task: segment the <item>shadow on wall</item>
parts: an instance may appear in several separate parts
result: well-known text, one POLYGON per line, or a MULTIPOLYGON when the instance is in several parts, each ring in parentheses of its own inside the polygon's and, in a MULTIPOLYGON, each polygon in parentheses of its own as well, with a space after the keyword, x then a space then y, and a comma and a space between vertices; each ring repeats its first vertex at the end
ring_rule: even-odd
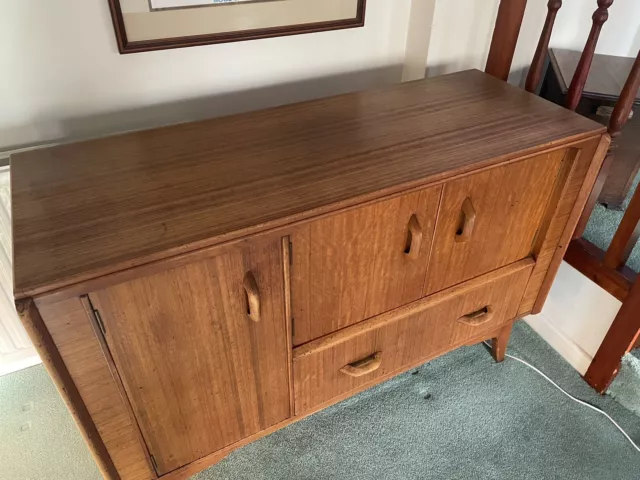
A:
POLYGON ((401 81, 403 65, 399 64, 377 69, 352 72, 331 76, 308 79, 296 82, 266 86, 255 89, 189 99, 167 103, 136 107, 126 110, 100 113, 89 116, 76 118, 70 117, 37 118, 30 124, 6 130, 0 130, 0 139, 17 138, 19 132, 31 132, 31 136, 42 139, 38 144, 18 144, 3 146, 0 150, 8 151, 40 145, 72 141, 128 131, 137 130, 234 114, 361 90, 369 89, 401 81))
MULTIPOLYGON (((428 66, 425 70, 425 77, 430 78, 458 71, 459 69, 457 63, 443 63, 428 66)), ((528 72, 528 68, 518 68, 511 71, 508 79, 509 83, 524 89, 528 72)))

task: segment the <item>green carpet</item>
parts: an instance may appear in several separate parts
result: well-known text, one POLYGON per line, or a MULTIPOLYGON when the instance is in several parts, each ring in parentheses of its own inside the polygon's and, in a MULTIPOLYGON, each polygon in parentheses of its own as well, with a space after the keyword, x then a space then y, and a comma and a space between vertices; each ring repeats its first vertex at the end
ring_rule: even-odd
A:
POLYGON ((102 478, 70 415, 43 366, 39 365, 27 369, 0 377, 0 480, 98 480, 102 478))
MULTIPOLYGON (((422 366, 415 375, 407 373, 234 452, 219 464, 195 476, 192 480, 371 479, 415 480, 422 479, 594 479, 627 480, 640 478, 640 457, 607 420, 586 408, 572 402, 523 365, 510 359, 496 365, 482 345, 463 348, 422 366)), ((0 378, 0 480, 91 480, 100 478, 69 416, 41 366, 0 378), (22 411, 21 406, 32 400, 35 407, 30 414, 22 411), (30 430, 20 433, 21 427, 27 420, 32 422, 30 430)), ((514 329, 509 352, 535 364, 573 394, 602 407, 620 423, 636 441, 640 441, 640 419, 610 398, 597 395, 586 385, 576 372, 521 321, 514 329)))
POLYGON ((624 356, 621 362, 620 371, 608 389, 607 394, 640 417, 640 358, 637 358, 640 352, 634 350, 632 354, 628 354, 624 356))
MULTIPOLYGON (((593 211, 583 235, 583 237, 600 248, 606 251, 622 219, 624 212, 609 210, 598 203, 593 211)), ((628 266, 636 272, 640 272, 640 241, 635 246, 627 263, 628 266)), ((636 177, 632 187, 623 204, 623 208, 626 209, 640 181, 640 172, 636 177)))
MULTIPOLYGON (((461 349, 422 366, 416 375, 405 374, 234 452, 219 464, 195 476, 192 480, 359 479, 582 479, 637 480, 640 476, 640 456, 605 418, 571 401, 534 372, 510 359, 496 365, 482 345, 461 349)), ((640 441, 640 419, 608 397, 601 397, 588 387, 575 371, 524 323, 520 322, 514 329, 509 352, 539 367, 571 393, 603 408, 619 422, 636 441, 640 441)))

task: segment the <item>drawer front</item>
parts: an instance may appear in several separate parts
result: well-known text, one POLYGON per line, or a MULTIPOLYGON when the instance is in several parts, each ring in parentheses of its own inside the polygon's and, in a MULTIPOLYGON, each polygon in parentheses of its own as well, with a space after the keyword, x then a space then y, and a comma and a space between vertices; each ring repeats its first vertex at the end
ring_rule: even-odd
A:
POLYGON ((401 308, 310 343, 294 350, 294 371, 295 413, 300 414, 327 401, 363 386, 379 378, 412 366, 421 361, 436 356, 472 340, 479 340, 492 333, 503 323, 514 318, 533 266, 533 261, 527 259, 498 271, 401 308))
POLYGON ((299 345, 355 323, 421 298, 441 190, 438 186, 351 210, 306 224, 291 235, 292 251, 291 283, 292 313, 294 320, 294 345, 299 345))
POLYGON ((553 190, 559 168, 566 151, 562 150, 542 155, 455 180, 445 184, 436 228, 430 265, 423 294, 429 295, 524 258, 531 254, 536 233, 541 223, 553 190))

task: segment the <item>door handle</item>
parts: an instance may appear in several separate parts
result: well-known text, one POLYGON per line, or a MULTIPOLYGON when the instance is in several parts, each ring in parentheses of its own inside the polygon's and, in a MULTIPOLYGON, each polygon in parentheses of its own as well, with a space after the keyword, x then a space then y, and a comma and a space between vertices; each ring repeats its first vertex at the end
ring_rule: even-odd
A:
POLYGON ((407 239, 404 252, 412 259, 418 259, 420 251, 423 237, 423 231, 421 226, 415 214, 410 217, 408 228, 407 239))
POLYGON ((377 352, 365 358, 344 366, 340 370, 340 372, 355 378, 363 376, 376 370, 381 366, 381 352, 377 352))
POLYGON ((461 317, 456 321, 469 326, 476 327, 488 322, 493 318, 494 314, 494 309, 491 305, 487 305, 487 306, 461 317))
POLYGON ((261 305, 259 292, 255 278, 252 272, 250 271, 244 275, 243 285, 246 294, 247 308, 247 314, 250 319, 255 322, 260 322, 260 315, 261 305))
POLYGON ((455 242, 466 242, 471 238, 475 225, 476 217, 476 213, 471 200, 468 196, 463 202, 461 211, 463 218, 460 226, 456 233, 455 238, 455 242))

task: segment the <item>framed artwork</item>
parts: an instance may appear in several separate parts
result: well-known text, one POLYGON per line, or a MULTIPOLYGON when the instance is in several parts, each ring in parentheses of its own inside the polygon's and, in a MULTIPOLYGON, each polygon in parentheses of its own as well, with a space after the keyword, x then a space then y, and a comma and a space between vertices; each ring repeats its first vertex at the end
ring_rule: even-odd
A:
POLYGON ((128 53, 256 39, 364 26, 366 0, 109 0, 118 46, 120 53, 128 53))

